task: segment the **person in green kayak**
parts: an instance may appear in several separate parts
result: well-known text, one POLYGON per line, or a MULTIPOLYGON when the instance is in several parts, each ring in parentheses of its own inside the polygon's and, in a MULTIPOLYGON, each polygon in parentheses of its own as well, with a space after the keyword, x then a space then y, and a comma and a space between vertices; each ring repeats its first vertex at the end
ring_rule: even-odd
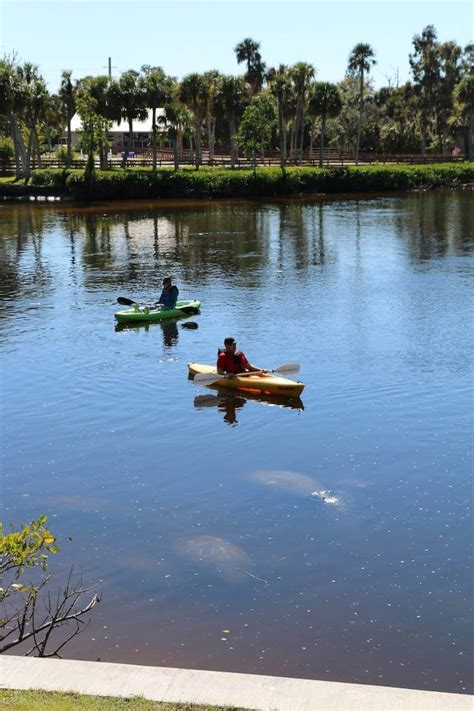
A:
POLYGON ((242 351, 237 350, 236 340, 232 337, 227 337, 224 341, 224 349, 219 349, 217 361, 217 370, 219 374, 224 374, 232 377, 241 373, 262 371, 250 363, 242 351))
POLYGON ((173 309, 176 305, 179 293, 178 288, 172 282, 172 280, 169 276, 163 279, 163 287, 158 304, 160 304, 164 310, 173 309))

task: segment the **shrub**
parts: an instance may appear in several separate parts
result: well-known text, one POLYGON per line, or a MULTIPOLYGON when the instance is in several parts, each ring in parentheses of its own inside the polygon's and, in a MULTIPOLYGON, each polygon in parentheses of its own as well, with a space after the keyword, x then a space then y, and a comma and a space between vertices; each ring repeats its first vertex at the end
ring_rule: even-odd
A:
POLYGON ((34 171, 32 184, 53 186, 60 190, 66 190, 79 200, 96 200, 170 198, 187 198, 266 197, 307 194, 349 192, 377 192, 453 186, 474 181, 474 163, 459 164, 350 166, 325 169, 315 168, 288 168, 285 176, 277 167, 259 169, 254 177, 252 170, 229 170, 217 168, 199 171, 162 169, 155 172, 144 168, 96 171, 91 183, 86 181, 83 170, 60 170, 34 171))

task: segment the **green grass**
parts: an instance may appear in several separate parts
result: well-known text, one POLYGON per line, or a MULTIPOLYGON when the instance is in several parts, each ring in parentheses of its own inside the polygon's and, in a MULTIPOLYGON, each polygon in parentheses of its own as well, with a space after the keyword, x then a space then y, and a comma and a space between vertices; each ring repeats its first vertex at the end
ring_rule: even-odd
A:
POLYGON ((176 704, 155 702, 136 697, 130 699, 111 697, 84 696, 79 694, 38 691, 28 691, 0 690, 0 708, 4 711, 225 711, 245 711, 229 707, 206 706, 190 704, 176 704))

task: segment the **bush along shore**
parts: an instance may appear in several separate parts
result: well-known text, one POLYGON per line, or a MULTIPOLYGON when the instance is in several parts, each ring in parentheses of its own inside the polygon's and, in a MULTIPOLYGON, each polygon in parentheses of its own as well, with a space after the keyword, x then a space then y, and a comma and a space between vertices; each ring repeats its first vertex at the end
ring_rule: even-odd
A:
POLYGON ((96 171, 89 177, 82 170, 53 169, 33 171, 31 182, 31 192, 27 193, 30 186, 0 182, 0 195, 7 196, 22 195, 63 195, 79 201, 91 201, 167 198, 246 198, 344 193, 371 193, 422 189, 455 188, 474 184, 474 162, 453 164, 393 165, 352 166, 341 168, 288 168, 284 173, 278 168, 261 168, 254 174, 252 170, 236 170, 209 168, 198 171, 186 169, 175 171, 171 169, 129 169, 96 171))

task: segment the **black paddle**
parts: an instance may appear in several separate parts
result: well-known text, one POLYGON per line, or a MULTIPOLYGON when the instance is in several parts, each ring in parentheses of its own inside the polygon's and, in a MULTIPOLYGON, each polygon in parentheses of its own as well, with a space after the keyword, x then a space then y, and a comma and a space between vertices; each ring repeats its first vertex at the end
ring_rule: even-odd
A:
MULTIPOLYGON (((181 307, 174 307, 178 310, 186 314, 195 315, 199 313, 199 309, 193 306, 185 306, 181 307)), ((128 306, 132 306, 136 305, 139 306, 139 303, 125 297, 118 297, 117 302, 122 305, 128 306)), ((158 303, 155 303, 154 306, 158 306, 158 303)))

